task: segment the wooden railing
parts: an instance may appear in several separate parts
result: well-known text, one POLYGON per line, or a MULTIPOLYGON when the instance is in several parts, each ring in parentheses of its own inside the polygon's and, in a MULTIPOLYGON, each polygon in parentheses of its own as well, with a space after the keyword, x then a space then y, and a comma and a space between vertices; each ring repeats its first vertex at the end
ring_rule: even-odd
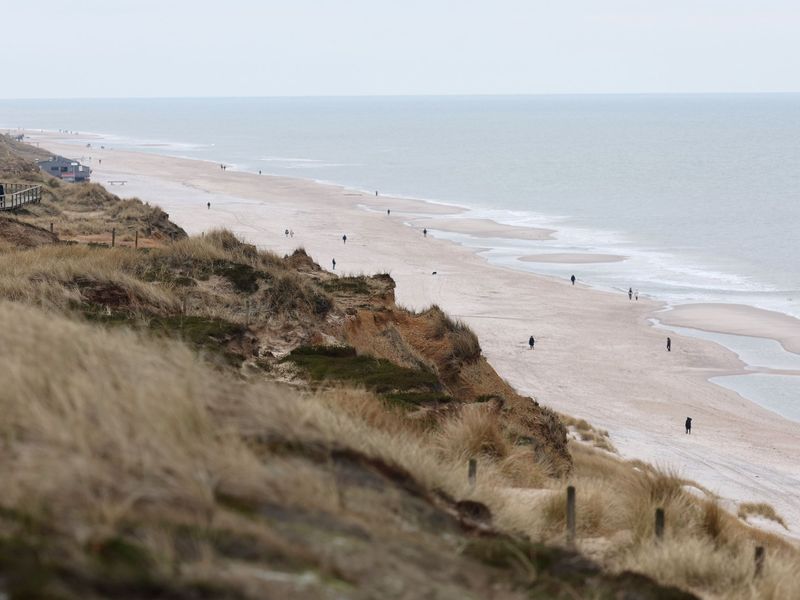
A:
POLYGON ((42 190, 42 186, 38 185, 7 183, 0 183, 0 211, 5 211, 14 210, 26 204, 37 203, 41 202, 42 190))

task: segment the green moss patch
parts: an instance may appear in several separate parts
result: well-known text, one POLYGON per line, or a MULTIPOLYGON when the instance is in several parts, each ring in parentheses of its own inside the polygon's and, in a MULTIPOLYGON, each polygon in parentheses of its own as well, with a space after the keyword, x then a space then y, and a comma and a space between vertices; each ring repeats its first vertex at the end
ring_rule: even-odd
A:
POLYGON ((322 286, 327 292, 337 294, 335 293, 354 295, 370 295, 371 290, 367 282, 367 278, 363 276, 355 277, 341 277, 335 278, 322 282, 322 286))
POLYGON ((307 372, 313 382, 336 381, 355 383, 380 394, 401 394, 410 392, 433 393, 441 393, 442 387, 436 375, 430 371, 419 369, 413 369, 399 366, 387 360, 365 355, 358 355, 352 347, 307 346, 295 349, 284 361, 292 362, 307 372))

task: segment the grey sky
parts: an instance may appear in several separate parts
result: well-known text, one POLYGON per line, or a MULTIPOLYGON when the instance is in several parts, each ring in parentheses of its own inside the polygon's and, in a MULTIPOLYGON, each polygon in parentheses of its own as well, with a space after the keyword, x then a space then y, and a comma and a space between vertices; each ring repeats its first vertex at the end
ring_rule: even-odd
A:
POLYGON ((266 96, 279 95, 446 94, 660 92, 727 92, 800 91, 800 3, 794 0, 337 0, 0 0, 0 97, 266 96))

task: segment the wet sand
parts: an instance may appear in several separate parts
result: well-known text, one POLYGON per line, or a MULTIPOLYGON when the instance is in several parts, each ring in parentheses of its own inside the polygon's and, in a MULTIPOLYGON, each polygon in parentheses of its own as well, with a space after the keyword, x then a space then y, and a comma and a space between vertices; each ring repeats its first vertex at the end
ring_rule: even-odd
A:
POLYGON ((627 257, 619 255, 579 253, 553 253, 551 254, 538 254, 519 257, 518 260, 523 262, 542 263, 571 264, 596 264, 620 262, 626 260, 627 257))

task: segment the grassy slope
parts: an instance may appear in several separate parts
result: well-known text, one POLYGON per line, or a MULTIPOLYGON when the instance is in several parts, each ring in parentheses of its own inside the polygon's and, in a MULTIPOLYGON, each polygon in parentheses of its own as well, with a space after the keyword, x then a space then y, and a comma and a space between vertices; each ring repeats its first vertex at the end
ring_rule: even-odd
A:
MULTIPOLYGON (((3 364, 0 463, 5 491, 0 503, 0 587, 13 597, 298 597, 419 597, 421 588, 440 598, 613 597, 622 589, 646 597, 674 597, 641 577, 608 574, 632 569, 714 597, 787 597, 797 586, 797 553, 779 540, 751 530, 711 500, 692 497, 678 478, 573 441, 567 454, 563 429, 555 415, 513 392, 480 356, 474 336, 435 308, 417 315, 395 308, 389 277, 340 279, 319 269, 302 252, 285 258, 259 252, 222 231, 201 239, 182 239, 148 251, 51 245, 25 250, 0 245, 0 344, 13 350, 3 364), (524 541, 560 543, 564 525, 563 493, 568 482, 579 489, 579 546, 606 566, 604 571, 574 554, 524 541), (667 509, 667 539, 659 545, 652 543, 652 514, 656 505, 667 509), (757 542, 770 548, 764 575, 753 580, 752 551, 757 542), (466 461, 478 458, 478 485, 470 489, 465 477, 466 461)), ((583 422, 570 422, 577 434, 605 445, 604 436, 583 422)))

